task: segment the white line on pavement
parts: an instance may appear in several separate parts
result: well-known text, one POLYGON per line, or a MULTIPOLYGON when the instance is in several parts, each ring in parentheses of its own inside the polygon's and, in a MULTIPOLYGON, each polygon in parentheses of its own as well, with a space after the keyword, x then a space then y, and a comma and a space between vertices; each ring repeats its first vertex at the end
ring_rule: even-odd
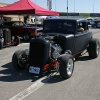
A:
POLYGON ((58 73, 56 72, 54 73, 52 73, 48 76, 46 76, 38 80, 33 84, 29 87, 23 91, 19 93, 8 100, 22 100, 23 99, 34 92, 42 86, 55 75, 58 73))

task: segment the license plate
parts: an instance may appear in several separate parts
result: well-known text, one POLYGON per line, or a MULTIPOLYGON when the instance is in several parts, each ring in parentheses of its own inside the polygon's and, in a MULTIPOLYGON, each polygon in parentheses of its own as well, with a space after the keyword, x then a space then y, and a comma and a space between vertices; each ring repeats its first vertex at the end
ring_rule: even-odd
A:
POLYGON ((40 68, 31 66, 29 67, 29 71, 30 73, 39 74, 40 72, 40 68))

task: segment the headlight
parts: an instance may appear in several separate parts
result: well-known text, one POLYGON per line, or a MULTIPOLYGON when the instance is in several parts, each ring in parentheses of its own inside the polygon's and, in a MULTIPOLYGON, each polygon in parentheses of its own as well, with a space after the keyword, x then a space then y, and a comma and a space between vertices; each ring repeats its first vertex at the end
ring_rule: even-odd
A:
POLYGON ((59 44, 52 44, 51 47, 52 53, 52 57, 56 60, 60 55, 62 50, 59 44))
POLYGON ((28 57, 29 53, 29 49, 26 49, 25 51, 25 55, 27 55, 28 57))
POLYGON ((55 51, 53 51, 52 56, 55 60, 56 59, 60 56, 59 52, 55 51))

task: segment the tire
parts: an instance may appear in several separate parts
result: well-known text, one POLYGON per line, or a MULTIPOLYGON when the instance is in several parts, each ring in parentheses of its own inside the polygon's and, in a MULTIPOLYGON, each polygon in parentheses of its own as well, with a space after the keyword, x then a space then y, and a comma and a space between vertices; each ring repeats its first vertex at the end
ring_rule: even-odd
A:
POLYGON ((0 40, 0 51, 3 47, 3 43, 1 39, 0 40))
POLYGON ((89 43, 88 51, 89 57, 93 58, 97 58, 99 54, 100 46, 100 44, 99 39, 91 39, 89 43))
POLYGON ((19 59, 24 52, 24 50, 20 50, 16 51, 13 55, 12 59, 12 63, 13 67, 17 70, 21 70, 25 69, 25 66, 23 66, 23 67, 18 64, 19 59))
POLYGON ((20 38, 17 36, 15 36, 15 38, 14 42, 17 42, 13 45, 16 46, 20 44, 20 38))
POLYGON ((23 34, 23 39, 25 42, 29 42, 31 40, 31 36, 30 33, 26 32, 23 34))
POLYGON ((60 75, 63 79, 67 79, 71 77, 73 73, 74 69, 74 61, 72 55, 67 54, 63 56, 62 56, 60 60, 60 64, 59 69, 60 75))

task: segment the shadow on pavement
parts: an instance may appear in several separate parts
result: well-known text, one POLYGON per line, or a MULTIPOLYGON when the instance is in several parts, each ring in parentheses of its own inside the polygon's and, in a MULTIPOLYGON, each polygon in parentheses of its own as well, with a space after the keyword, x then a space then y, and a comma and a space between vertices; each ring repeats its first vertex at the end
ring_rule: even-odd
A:
MULTIPOLYGON (((41 76, 34 76, 33 74, 29 74, 27 69, 19 71, 17 71, 17 70, 13 68, 11 61, 10 63, 6 64, 0 67, 3 67, 3 70, 0 70, 0 81, 7 82, 14 82, 18 81, 31 80, 31 82, 34 82, 41 78, 45 76, 47 76, 51 73, 49 72, 47 72, 41 76)), ((49 80, 47 81, 49 82, 45 82, 45 78, 42 82, 44 83, 51 84, 51 83, 55 83, 63 81, 63 79, 59 76, 61 75, 55 75, 49 80)))
POLYGON ((0 70, 0 81, 7 82, 13 82, 27 80, 32 80, 33 82, 39 79, 39 77, 35 77, 31 74, 28 73, 27 69, 19 71, 15 70, 13 67, 11 62, 7 64, 0 67, 3 67, 3 70, 0 70))
POLYGON ((91 60, 93 59, 88 56, 80 56, 78 59, 77 57, 75 61, 84 61, 91 60))

